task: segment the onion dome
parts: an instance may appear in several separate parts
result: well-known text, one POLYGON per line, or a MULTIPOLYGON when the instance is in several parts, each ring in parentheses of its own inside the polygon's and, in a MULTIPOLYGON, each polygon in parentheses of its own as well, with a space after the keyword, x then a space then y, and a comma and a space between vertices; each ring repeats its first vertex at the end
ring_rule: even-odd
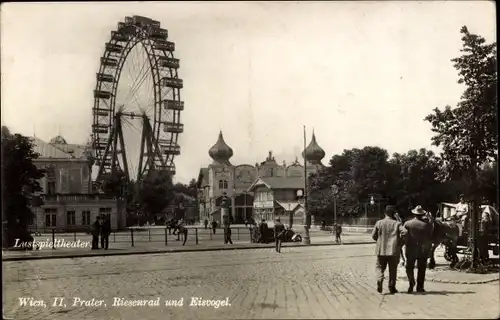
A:
POLYGON ((305 157, 307 161, 313 164, 321 164, 321 160, 325 157, 325 152, 318 144, 314 133, 313 131, 312 139, 310 143, 304 151, 302 154, 303 158, 305 152, 305 157))
POLYGON ((51 139, 49 143, 52 144, 67 144, 66 140, 61 136, 59 135, 51 139))
POLYGON ((214 161, 214 163, 225 164, 230 165, 229 159, 233 156, 233 152, 232 148, 228 146, 224 140, 223 136, 222 131, 220 131, 218 139, 215 145, 211 147, 209 151, 209 155, 214 161))

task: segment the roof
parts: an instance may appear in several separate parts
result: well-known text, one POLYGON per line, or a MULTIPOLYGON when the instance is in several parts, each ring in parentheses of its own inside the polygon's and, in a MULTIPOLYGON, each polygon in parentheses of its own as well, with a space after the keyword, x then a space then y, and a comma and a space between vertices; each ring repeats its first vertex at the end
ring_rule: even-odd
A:
POLYGON ((209 185, 209 169, 207 168, 201 168, 199 172, 197 183, 197 187, 199 188, 209 185))
POLYGON ((304 179, 301 177, 269 177, 267 178, 259 178, 250 186, 248 190, 251 191, 258 185, 264 185, 273 190, 276 189, 304 189, 304 179))
POLYGON ((70 158, 70 155, 64 152, 50 144, 38 138, 34 137, 35 138, 31 138, 33 142, 34 146, 34 151, 40 154, 39 158, 70 158))
MULTIPOLYGON (((48 143, 36 137, 31 137, 34 145, 34 151, 40 154, 39 158, 57 158, 62 159, 77 158, 81 158, 85 157, 86 146, 82 145, 72 144, 60 144, 48 143)), ((56 139, 54 138, 52 141, 56 139)))
POLYGON ((298 207, 302 205, 298 202, 296 201, 279 201, 275 200, 275 202, 283 208, 288 211, 294 211, 298 207))

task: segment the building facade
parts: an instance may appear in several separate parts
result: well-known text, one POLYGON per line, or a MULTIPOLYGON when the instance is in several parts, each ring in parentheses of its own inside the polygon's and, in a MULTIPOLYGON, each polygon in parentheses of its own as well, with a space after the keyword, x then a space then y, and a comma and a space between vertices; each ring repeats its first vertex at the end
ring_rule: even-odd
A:
POLYGON ((35 217, 30 226, 31 231, 46 232, 53 229, 57 231, 79 231, 88 230, 98 216, 109 216, 111 224, 113 230, 125 228, 125 206, 116 198, 92 191, 91 173, 92 163, 89 151, 85 146, 72 144, 68 144, 63 137, 57 136, 48 143, 38 138, 32 138, 34 145, 34 151, 40 154, 39 158, 32 161, 37 168, 46 170, 45 176, 39 181, 42 191, 37 194, 43 201, 42 206, 33 208, 35 217))
POLYGON ((307 148, 301 153, 306 160, 306 171, 297 158, 288 166, 285 161, 279 165, 270 151, 265 161, 254 165, 246 164, 234 165, 229 161, 233 154, 233 150, 224 140, 222 132, 220 132, 217 142, 209 150, 209 155, 213 161, 209 166, 200 169, 197 182, 200 219, 204 219, 220 221, 220 203, 225 193, 231 200, 231 212, 235 223, 242 223, 248 219, 260 220, 264 213, 268 217, 274 217, 275 206, 255 207, 254 203, 261 203, 261 200, 255 201, 256 183, 259 179, 267 180, 268 185, 272 180, 271 188, 273 195, 275 191, 279 198, 287 198, 289 193, 296 193, 298 189, 304 189, 304 175, 316 172, 323 166, 321 162, 326 153, 318 146, 314 132, 311 141, 307 148), (274 191, 272 184, 280 187, 274 191))

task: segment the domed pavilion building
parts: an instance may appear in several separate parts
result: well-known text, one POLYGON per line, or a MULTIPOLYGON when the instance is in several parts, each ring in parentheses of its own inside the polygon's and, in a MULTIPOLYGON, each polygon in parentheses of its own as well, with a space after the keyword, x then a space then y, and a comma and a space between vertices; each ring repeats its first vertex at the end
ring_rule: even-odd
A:
MULTIPOLYGON (((200 210, 200 220, 213 220, 221 222, 220 211, 221 198, 225 195, 231 199, 231 212, 233 219, 233 223, 243 223, 248 220, 260 221, 262 218, 272 222, 276 216, 293 217, 293 223, 303 223, 304 215, 303 207, 297 196, 297 192, 304 189, 304 168, 297 158, 289 165, 284 161, 280 165, 276 160, 270 150, 264 162, 253 164, 232 164, 230 160, 234 154, 233 149, 227 144, 221 131, 215 144, 208 150, 208 154, 212 160, 211 164, 200 169, 198 177, 198 198, 200 210)), ((314 133, 308 147, 301 153, 306 160, 306 170, 308 174, 317 172, 323 166, 322 160, 325 156, 324 150, 319 146, 314 133)), ((288 220, 282 222, 289 224, 288 220)))

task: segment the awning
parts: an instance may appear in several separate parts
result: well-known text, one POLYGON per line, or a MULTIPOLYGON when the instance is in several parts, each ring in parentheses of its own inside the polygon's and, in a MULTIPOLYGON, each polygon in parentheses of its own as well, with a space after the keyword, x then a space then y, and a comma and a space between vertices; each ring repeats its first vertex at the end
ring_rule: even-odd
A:
POLYGON ((287 211, 294 211, 297 207, 301 205, 299 202, 293 201, 276 201, 277 204, 287 211))

